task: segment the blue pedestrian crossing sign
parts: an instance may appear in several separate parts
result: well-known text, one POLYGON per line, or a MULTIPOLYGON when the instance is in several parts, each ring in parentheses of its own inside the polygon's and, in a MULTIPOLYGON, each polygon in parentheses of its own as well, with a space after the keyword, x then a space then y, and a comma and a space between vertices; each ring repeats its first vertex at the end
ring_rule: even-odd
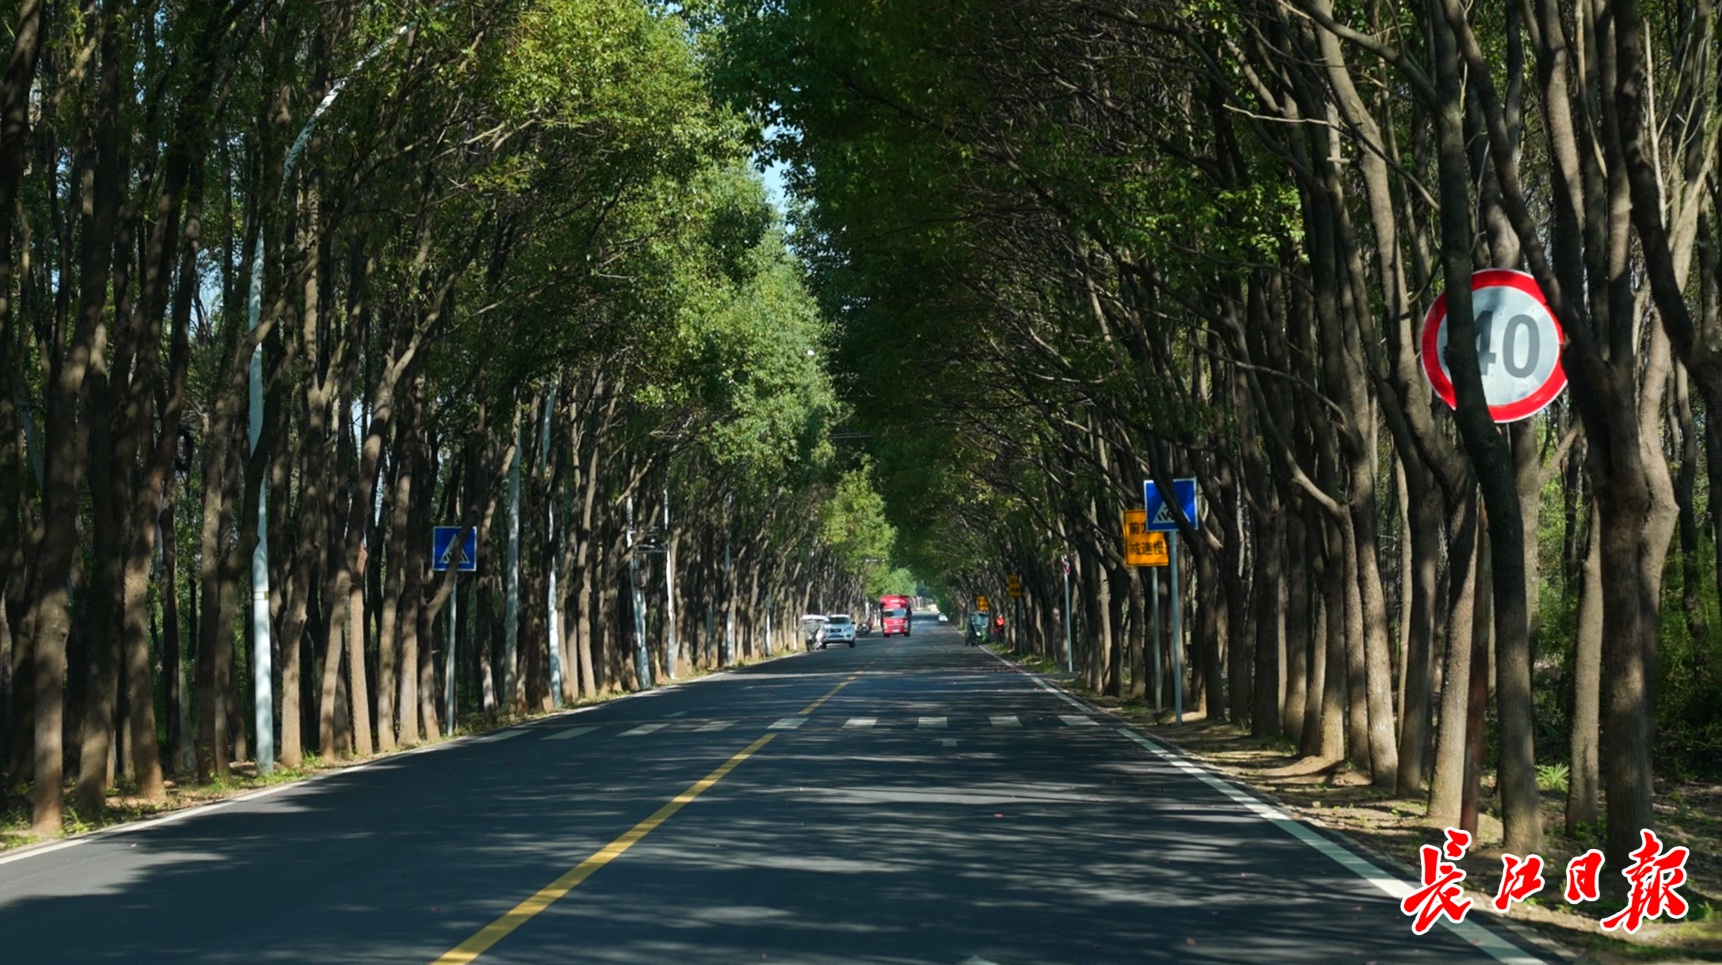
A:
POLYGON ((1151 532, 1175 532, 1177 528, 1174 515, 1164 496, 1172 495, 1192 525, 1199 525, 1197 491, 1197 480, 1193 478, 1174 479, 1171 494, 1163 493, 1161 487, 1151 480, 1144 482, 1145 506, 1147 513, 1147 529, 1151 532))
POLYGON ((457 526, 435 526, 433 535, 432 570, 437 571, 447 571, 452 565, 457 571, 474 572, 478 570, 477 532, 476 527, 468 527, 462 539, 456 539, 461 529, 457 526))

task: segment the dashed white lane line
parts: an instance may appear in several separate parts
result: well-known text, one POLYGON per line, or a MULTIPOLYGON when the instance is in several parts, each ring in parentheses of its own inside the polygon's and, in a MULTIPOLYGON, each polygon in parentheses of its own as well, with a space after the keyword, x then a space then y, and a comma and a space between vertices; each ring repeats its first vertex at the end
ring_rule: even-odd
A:
POLYGON ((545 737, 541 740, 562 740, 569 739, 600 729, 596 726, 583 726, 570 728, 560 730, 545 737))
POLYGON ((843 726, 844 729, 863 729, 873 727, 877 722, 877 718, 865 717, 850 718, 843 726))
POLYGON ((804 717, 790 717, 781 719, 770 725, 769 729, 796 729, 803 725, 808 719, 804 717))
POLYGON ((475 738, 471 743, 493 743, 528 733, 528 729, 510 729, 486 734, 475 738))
POLYGON ((1067 726, 1077 727, 1098 726, 1096 721, 1089 717, 1076 715, 1059 715, 1060 720, 1067 726))
POLYGON ((648 734, 668 726, 667 722, 659 722, 641 725, 623 733, 621 736, 634 736, 648 734))
POLYGON ((918 729, 941 729, 947 727, 947 718, 942 716, 936 717, 923 716, 919 718, 918 729))
POLYGON ((715 732, 724 730, 733 725, 736 721, 712 721, 695 728, 695 732, 715 732))
POLYGON ((1022 724, 1018 717, 1014 715, 995 715, 990 718, 992 726, 996 728, 1021 728, 1022 724))

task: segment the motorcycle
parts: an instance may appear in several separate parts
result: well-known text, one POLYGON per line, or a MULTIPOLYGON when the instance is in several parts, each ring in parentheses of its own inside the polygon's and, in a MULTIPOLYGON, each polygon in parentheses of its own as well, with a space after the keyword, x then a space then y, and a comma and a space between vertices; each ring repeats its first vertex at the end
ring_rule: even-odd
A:
POLYGON ((965 645, 976 646, 990 642, 989 631, 989 625, 988 621, 972 619, 967 624, 965 630, 965 645))

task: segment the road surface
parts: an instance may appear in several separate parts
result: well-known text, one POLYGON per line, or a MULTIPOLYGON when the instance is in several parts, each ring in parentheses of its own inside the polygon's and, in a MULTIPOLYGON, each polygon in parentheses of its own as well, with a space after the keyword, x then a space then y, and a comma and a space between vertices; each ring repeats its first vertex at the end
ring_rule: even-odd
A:
POLYGON ((1528 963, 1539 959, 1480 929, 1414 936, 1396 901, 1336 860, 1326 837, 1290 834, 1272 810, 1111 723, 924 618, 911 639, 863 637, 857 646, 805 654, 401 756, 123 833, 98 835, 68 848, 0 858, 0 960, 11 962, 787 962, 830 963, 1231 962, 1528 963))

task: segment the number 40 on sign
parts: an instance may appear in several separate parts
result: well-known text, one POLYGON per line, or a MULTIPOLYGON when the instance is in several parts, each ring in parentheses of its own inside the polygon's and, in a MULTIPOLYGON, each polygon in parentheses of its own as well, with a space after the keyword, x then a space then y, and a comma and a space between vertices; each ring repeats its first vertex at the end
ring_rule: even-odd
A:
MULTIPOLYGON (((1495 423, 1508 423, 1531 417, 1552 402, 1567 384, 1561 362, 1562 332, 1534 278, 1523 272, 1492 268, 1472 274, 1472 307, 1475 320, 1478 359, 1485 397, 1495 423)), ((1456 397, 1445 355, 1448 328, 1447 295, 1444 291, 1426 313, 1421 339, 1422 367, 1434 390, 1448 405, 1456 407, 1456 397)))

